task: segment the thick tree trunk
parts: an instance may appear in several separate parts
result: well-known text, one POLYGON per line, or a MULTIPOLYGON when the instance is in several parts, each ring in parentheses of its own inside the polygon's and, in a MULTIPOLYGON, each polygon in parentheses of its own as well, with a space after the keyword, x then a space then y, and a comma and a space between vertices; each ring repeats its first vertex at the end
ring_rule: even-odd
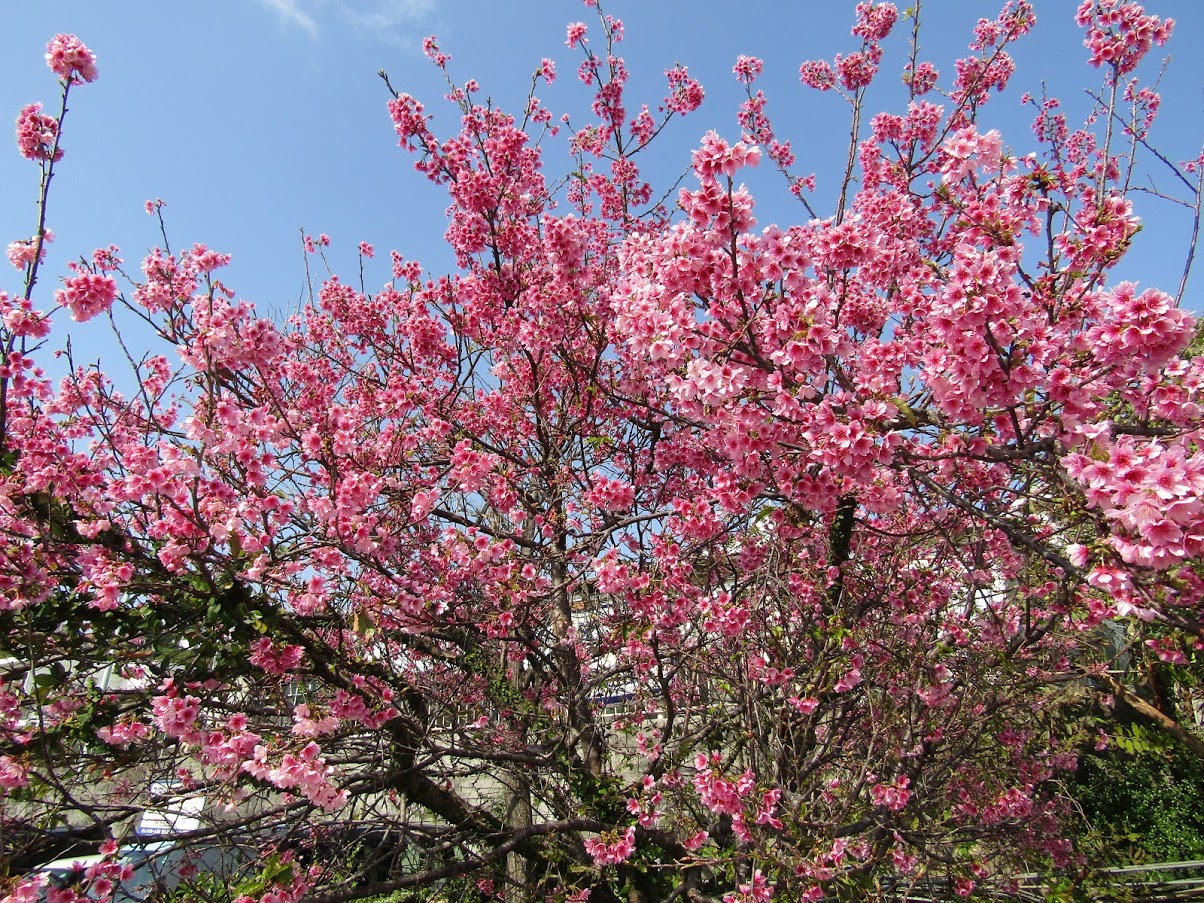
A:
MULTIPOLYGON (((532 815, 530 791, 530 784, 524 775, 509 771, 503 779, 506 785, 506 810, 505 815, 508 828, 514 831, 529 828, 532 824, 532 815)), ((505 897, 507 903, 534 903, 534 894, 527 859, 523 853, 516 851, 508 854, 506 860, 507 883, 505 897)))

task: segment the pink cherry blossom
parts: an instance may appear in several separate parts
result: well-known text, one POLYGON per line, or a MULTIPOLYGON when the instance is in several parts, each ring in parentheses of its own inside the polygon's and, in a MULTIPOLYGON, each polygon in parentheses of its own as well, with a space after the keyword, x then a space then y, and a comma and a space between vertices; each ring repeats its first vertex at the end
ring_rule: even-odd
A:
POLYGON ((73 34, 58 34, 47 44, 46 61, 50 69, 63 80, 74 84, 78 84, 95 81, 98 76, 94 54, 73 34))
POLYGON ((585 24, 579 22, 568 25, 566 44, 570 49, 575 48, 578 44, 583 43, 587 29, 585 24))
POLYGON ((665 107, 677 113, 684 114, 692 112, 700 107, 705 95, 702 87, 699 82, 688 75, 687 69, 683 66, 677 66, 665 72, 669 85, 669 93, 665 101, 665 107))
MULTIPOLYGON (((25 270, 34 262, 35 249, 39 247, 36 237, 12 242, 8 245, 7 256, 11 264, 19 270, 25 270)), ((44 261, 47 253, 46 245, 54 241, 54 233, 50 230, 45 230, 41 239, 41 248, 37 252, 37 258, 39 262, 44 261)))
POLYGON ((18 116, 16 129, 18 149, 21 155, 31 160, 55 162, 63 158, 63 150, 58 146, 59 134, 59 125, 56 118, 40 113, 43 104, 33 103, 24 107, 18 116))
POLYGON ((1154 44, 1164 45, 1173 31, 1174 20, 1147 15, 1140 4, 1126 0, 1083 0, 1077 11, 1076 22, 1088 32, 1083 44, 1091 51, 1090 63, 1097 67, 1106 65, 1114 68, 1117 77, 1125 75, 1134 70, 1143 57, 1151 50, 1154 44))
POLYGON ((635 850, 635 827, 627 827, 625 832, 616 839, 608 842, 604 839, 586 839, 584 843, 586 851, 592 858, 596 867, 603 868, 609 865, 617 865, 626 861, 635 850))
POLYGON ((70 310, 72 319, 78 322, 85 322, 100 314, 109 310, 117 296, 118 290, 115 280, 111 276, 86 273, 81 275, 65 279, 63 288, 55 292, 55 299, 58 304, 70 310))
POLYGON ((740 55, 732 71, 738 80, 746 84, 752 84, 762 73, 764 64, 760 58, 740 55))

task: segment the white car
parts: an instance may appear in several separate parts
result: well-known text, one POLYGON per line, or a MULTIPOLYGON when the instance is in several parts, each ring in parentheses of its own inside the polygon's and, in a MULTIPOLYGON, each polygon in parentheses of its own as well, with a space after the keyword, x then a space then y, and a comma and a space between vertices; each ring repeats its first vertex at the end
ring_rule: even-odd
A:
MULTIPOLYGON (((159 841, 121 847, 113 863, 129 869, 129 876, 117 885, 112 898, 115 903, 152 900, 171 892, 195 877, 210 876, 225 882, 236 876, 249 858, 245 850, 208 844, 183 845, 172 841, 159 841)), ((46 874, 46 881, 39 899, 47 901, 49 891, 54 888, 75 888, 85 890, 87 869, 106 860, 100 853, 85 856, 57 859, 40 866, 34 874, 46 874)))

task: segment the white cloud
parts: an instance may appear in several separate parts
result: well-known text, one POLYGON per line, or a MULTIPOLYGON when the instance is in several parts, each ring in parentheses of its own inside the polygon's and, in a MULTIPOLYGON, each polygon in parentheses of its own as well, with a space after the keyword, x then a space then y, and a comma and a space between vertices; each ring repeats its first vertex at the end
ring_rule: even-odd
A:
POLYGON ((316 20, 301 8, 296 0, 258 0, 263 4, 275 11, 282 20, 289 25, 297 27, 306 32, 312 37, 317 37, 319 30, 316 20))
POLYGON ((273 10, 285 25, 301 29, 316 39, 320 30, 319 21, 328 20, 331 15, 340 16, 358 32, 393 44, 416 46, 414 29, 434 12, 437 6, 437 0, 257 0, 263 5, 273 10))
POLYGON ((395 44, 410 45, 414 44, 412 29, 435 9, 435 0, 340 0, 339 6, 342 13, 352 25, 395 44))

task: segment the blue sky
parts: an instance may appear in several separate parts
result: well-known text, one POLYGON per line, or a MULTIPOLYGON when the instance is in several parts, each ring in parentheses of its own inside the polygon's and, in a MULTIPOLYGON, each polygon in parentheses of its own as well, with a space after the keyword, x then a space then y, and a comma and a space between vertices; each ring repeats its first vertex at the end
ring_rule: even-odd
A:
MULTIPOLYGON (((580 122, 589 95, 574 77, 580 54, 563 45, 568 21, 594 22, 594 13, 575 0, 215 0, 202 4, 139 0, 59 0, 26 6, 0 30, 0 108, 12 119, 26 102, 56 103, 57 88, 43 61, 46 41, 57 32, 74 32, 97 53, 100 79, 74 92, 48 222, 56 234, 38 301, 44 309, 67 260, 114 243, 132 269, 158 238, 142 202, 163 197, 173 247, 201 242, 235 257, 224 280, 267 313, 294 311, 305 280, 299 230, 332 236, 331 264, 348 279, 356 275, 355 245, 373 242, 379 254, 366 276, 370 288, 387 280, 389 248, 443 272, 450 264, 443 242, 445 197, 412 170, 413 159, 398 147, 385 111, 386 91, 375 72, 386 68, 395 86, 422 99, 444 135, 456 125, 438 72, 421 54, 422 37, 437 34, 458 82, 474 77, 501 106, 517 109, 542 56, 556 59, 561 78, 537 92, 548 105, 580 122)), ((853 0, 783 3, 704 0, 610 0, 605 10, 625 21, 628 37, 620 47, 633 73, 628 109, 664 96, 663 70, 680 61, 703 83, 708 97, 701 110, 670 127, 647 164, 666 186, 688 163, 689 150, 709 128, 736 137, 735 111, 741 96, 730 70, 738 53, 764 57, 764 87, 780 133, 793 139, 802 170, 818 173, 820 209, 826 211, 847 135, 847 109, 837 97, 810 92, 796 81, 800 62, 852 50, 853 0)), ((1035 0, 1040 25, 1018 48, 1014 89, 990 102, 985 115, 1016 153, 1033 145, 1018 97, 1045 82, 1074 109, 1083 109, 1082 88, 1099 84, 1073 21, 1073 0, 1035 0)), ((1204 5, 1193 0, 1148 3, 1151 12, 1177 19, 1175 39, 1156 56, 1171 56, 1156 140, 1174 161, 1196 157, 1204 134, 1204 5)), ((1174 290, 1182 267, 1189 217, 1165 202, 1142 201, 1139 208, 1146 225, 1120 275, 1174 290)), ((924 55, 949 74, 978 16, 994 16, 998 4, 960 0, 924 0, 924 55)), ((11 135, 0 155, 0 248, 34 228, 37 167, 19 156, 11 135)), ((788 223, 805 217, 767 170, 754 175, 760 222, 788 223)), ((897 78, 907 45, 902 39, 889 42, 876 108, 898 108, 897 78)), ((109 357, 111 342, 100 322, 71 332, 80 357, 109 357)), ((545 144, 545 166, 555 174, 568 164, 562 141, 545 144)), ((1204 275, 1196 275, 1186 306, 1204 310, 1204 275)), ((19 290, 17 273, 4 263, 0 289, 19 290)), ((1158 174, 1157 187, 1170 187, 1169 177, 1158 174)))

